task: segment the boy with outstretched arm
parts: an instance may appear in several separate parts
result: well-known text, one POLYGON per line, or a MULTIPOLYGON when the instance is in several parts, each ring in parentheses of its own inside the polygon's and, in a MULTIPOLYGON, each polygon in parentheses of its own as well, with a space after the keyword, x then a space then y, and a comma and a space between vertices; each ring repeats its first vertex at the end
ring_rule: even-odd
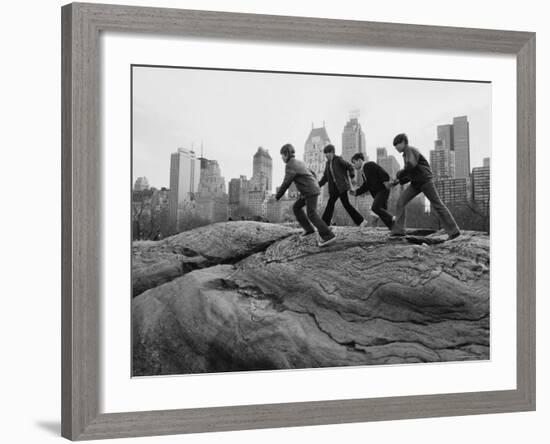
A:
POLYGON ((359 196, 369 191, 374 199, 371 209, 375 214, 379 216, 383 223, 391 230, 395 217, 387 211, 389 195, 391 187, 390 176, 381 166, 374 162, 365 162, 363 153, 357 153, 352 156, 351 161, 353 165, 362 176, 363 181, 361 186, 350 194, 359 196))
POLYGON ((408 138, 406 134, 402 133, 394 137, 393 144, 398 152, 403 154, 404 164, 404 169, 397 172, 397 181, 402 184, 410 182, 409 186, 405 188, 398 200, 396 211, 396 220, 392 228, 392 236, 405 236, 406 205, 419 193, 423 193, 430 202, 431 208, 437 215, 441 221, 444 228, 448 235, 448 240, 454 239, 460 235, 460 231, 453 217, 448 209, 441 200, 432 180, 432 174, 430 166, 428 162, 422 154, 415 148, 408 144, 408 138))
POLYGON ((355 209, 349 201, 348 193, 351 189, 349 178, 353 179, 355 175, 354 169, 352 165, 341 157, 336 155, 334 146, 330 144, 324 148, 324 153, 327 160, 323 176, 319 182, 320 187, 327 183, 329 188, 329 199, 322 217, 323 221, 330 226, 333 217, 335 205, 339 198, 344 208, 356 225, 365 226, 366 222, 359 212, 355 209))
POLYGON ((298 191, 300 192, 300 196, 293 206, 293 211, 296 218, 304 230, 303 236, 307 236, 315 232, 313 226, 317 228, 320 237, 319 246, 325 246, 331 243, 336 239, 336 235, 332 231, 317 213, 317 205, 320 189, 314 174, 306 167, 305 163, 295 158, 295 148, 290 144, 285 144, 280 151, 281 157, 285 164, 285 177, 276 195, 276 199, 279 200, 290 186, 294 182, 298 191), (302 210, 305 205, 306 213, 302 210))

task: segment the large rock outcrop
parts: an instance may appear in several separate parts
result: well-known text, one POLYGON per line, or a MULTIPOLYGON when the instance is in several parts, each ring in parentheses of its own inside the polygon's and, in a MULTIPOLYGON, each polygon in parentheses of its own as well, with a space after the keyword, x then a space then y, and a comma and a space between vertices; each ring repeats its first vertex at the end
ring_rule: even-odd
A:
MULTIPOLYGON (((485 359, 489 359, 489 238, 482 233, 468 232, 456 240, 430 246, 412 244, 403 239, 390 240, 387 230, 349 227, 336 228, 339 240, 330 246, 318 248, 314 235, 304 239, 287 228, 268 224, 255 225, 269 241, 263 249, 252 249, 237 260, 184 272, 161 285, 149 289, 133 299, 133 375, 151 375, 246 370, 300 368, 485 359)), ((228 225, 241 223, 218 224, 218 229, 225 230, 223 245, 239 245, 240 229, 228 225)), ((204 247, 202 257, 210 257, 206 245, 210 240, 199 241, 200 233, 188 232, 188 236, 204 247)), ((234 253, 220 249, 212 256, 228 258, 234 253)), ((133 253, 139 254, 143 244, 136 244, 133 253)), ((172 245, 176 238, 165 241, 172 245)))
POLYGON ((269 225, 269 229, 262 223, 251 221, 228 223, 218 223, 187 231, 160 241, 138 241, 133 243, 132 264, 132 285, 133 297, 148 289, 169 281, 190 271, 218 264, 233 263, 256 252, 261 251, 274 242, 299 231, 291 227, 278 225, 269 225))

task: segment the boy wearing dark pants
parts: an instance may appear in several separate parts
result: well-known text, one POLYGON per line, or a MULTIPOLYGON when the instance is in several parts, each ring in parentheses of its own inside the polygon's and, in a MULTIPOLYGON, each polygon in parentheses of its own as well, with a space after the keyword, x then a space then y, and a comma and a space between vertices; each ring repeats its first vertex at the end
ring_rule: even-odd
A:
POLYGON ((320 191, 317 181, 314 175, 306 166, 303 162, 295 158, 295 148, 290 144, 285 144, 280 151, 281 157, 285 164, 285 176, 283 182, 276 195, 276 200, 280 200, 290 186, 294 182, 298 191, 300 192, 300 196, 293 206, 293 211, 297 220, 304 230, 302 237, 314 233, 314 225, 318 232, 320 237, 319 246, 325 246, 334 241, 336 236, 323 220, 319 216, 317 212, 317 204, 320 191), (306 213, 302 210, 305 205, 306 213))
POLYGON ((397 202, 396 215, 396 220, 392 228, 392 236, 401 236, 405 235, 406 206, 415 196, 422 192, 430 202, 431 208, 437 215, 441 221, 444 228, 448 235, 448 240, 452 240, 460 235, 460 231, 453 217, 440 198, 432 180, 432 172, 429 164, 422 154, 416 148, 409 146, 407 135, 402 133, 395 136, 393 143, 396 150, 403 154, 404 164, 404 169, 397 172, 397 181, 402 184, 409 182, 411 183, 403 192, 397 202))
POLYGON ((369 191, 374 199, 371 209, 375 214, 379 216, 383 223, 391 230, 395 217, 387 211, 387 208, 391 185, 389 174, 380 166, 374 162, 364 162, 364 155, 361 153, 355 153, 351 160, 353 165, 362 176, 363 182, 361 186, 354 191, 352 189, 351 194, 358 196, 363 194, 369 191))
POLYGON ((327 160, 323 176, 319 182, 319 188, 328 182, 329 190, 329 199, 322 217, 323 221, 330 226, 333 217, 335 204, 339 198, 344 208, 357 226, 366 223, 360 213, 353 207, 349 201, 348 193, 351 189, 350 182, 348 175, 353 179, 355 174, 353 166, 341 157, 336 155, 334 146, 330 144, 323 149, 327 160))

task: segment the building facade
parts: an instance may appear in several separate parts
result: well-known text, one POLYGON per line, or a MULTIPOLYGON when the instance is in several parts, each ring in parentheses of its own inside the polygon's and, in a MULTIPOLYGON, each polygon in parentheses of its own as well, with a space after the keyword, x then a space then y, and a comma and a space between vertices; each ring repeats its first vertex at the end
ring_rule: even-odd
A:
POLYGON ((170 171, 170 222, 173 230, 175 231, 178 224, 178 207, 184 203, 193 200, 199 185, 200 177, 200 161, 196 156, 194 151, 179 147, 177 152, 171 154, 170 171))
POLYGON ((251 190, 262 191, 266 191, 271 192, 272 188, 272 172, 273 168, 272 163, 272 159, 267 149, 259 147, 253 157, 253 173, 250 183, 251 190))
POLYGON ((230 180, 229 184, 228 213, 228 217, 235 219, 247 218, 249 215, 248 207, 249 187, 249 182, 246 176, 242 175, 238 178, 234 178, 230 180))
POLYGON ((350 162, 353 155, 357 153, 362 153, 367 161, 365 132, 362 129, 357 115, 352 115, 344 128, 342 134, 342 157, 349 162, 350 162))
POLYGON ((133 190, 136 191, 144 191, 150 189, 148 181, 146 177, 138 177, 135 182, 133 190))
POLYGON ((453 179, 446 179, 434 180, 434 184, 442 201, 448 206, 458 206, 469 202, 471 197, 470 188, 470 180, 466 178, 457 178, 453 179))
POLYGON ((455 171, 454 178, 470 178, 470 152, 469 129, 469 123, 466 115, 453 118, 453 150, 455 154, 455 171))
POLYGON ((490 202, 490 166, 479 167, 473 168, 472 173, 472 198, 475 203, 487 213, 490 202))
POLYGON ((392 155, 388 155, 386 147, 377 147, 377 164, 381 166, 389 175, 392 179, 396 177, 396 175, 400 168, 400 166, 396 158, 392 155))

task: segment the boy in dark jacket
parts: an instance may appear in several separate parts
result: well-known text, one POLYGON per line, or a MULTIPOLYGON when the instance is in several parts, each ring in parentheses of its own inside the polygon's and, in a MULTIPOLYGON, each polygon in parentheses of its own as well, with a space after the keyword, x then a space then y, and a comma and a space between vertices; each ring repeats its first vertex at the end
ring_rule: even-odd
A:
POLYGON ((327 159, 325 170, 323 176, 319 182, 319 186, 321 187, 328 182, 329 188, 329 199, 322 217, 323 221, 330 226, 333 215, 336 202, 339 198, 344 208, 350 216, 356 225, 361 225, 366 223, 360 213, 349 203, 348 193, 351 189, 349 177, 353 179, 355 175, 354 169, 352 165, 339 156, 335 155, 335 149, 333 145, 329 144, 324 148, 324 152, 327 159))
POLYGON ((363 182, 361 186, 354 191, 352 189, 351 194, 358 196, 363 194, 369 191, 374 199, 371 209, 376 214, 377 214, 386 226, 391 230, 395 217, 387 211, 387 205, 391 187, 390 178, 387 172, 375 162, 364 162, 364 155, 361 153, 355 153, 351 160, 354 167, 362 174, 363 182))
POLYGON ((430 202, 431 208, 437 215, 441 221, 448 235, 448 240, 452 240, 460 235, 460 231, 453 217, 440 198, 432 180, 432 174, 430 166, 428 162, 422 154, 415 148, 408 144, 408 138, 406 134, 402 133, 395 136, 393 143, 396 150, 403 154, 404 164, 404 169, 398 172, 396 182, 403 184, 410 182, 410 184, 402 193, 397 203, 396 213, 396 220, 392 228, 392 236, 403 236, 405 232, 406 206, 415 196, 422 192, 430 202))
POLYGON ((276 195, 276 200, 280 200, 293 181, 296 185, 296 189, 300 192, 300 196, 293 206, 293 211, 297 220, 304 230, 303 237, 315 232, 312 224, 317 228, 321 240, 318 246, 325 246, 334 241, 336 236, 320 217, 317 212, 317 203, 320 191, 315 175, 309 170, 303 162, 295 158, 295 148, 290 144, 285 144, 280 151, 282 160, 285 162, 285 177, 276 195), (303 206, 306 206, 307 216, 303 210, 303 206))

